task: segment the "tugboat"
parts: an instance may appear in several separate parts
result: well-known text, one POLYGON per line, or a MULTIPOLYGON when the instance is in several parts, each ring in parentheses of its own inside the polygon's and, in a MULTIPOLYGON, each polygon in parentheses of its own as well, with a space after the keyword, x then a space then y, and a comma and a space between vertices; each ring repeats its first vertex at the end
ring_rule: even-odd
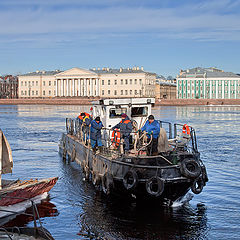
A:
POLYGON ((66 133, 63 133, 59 146, 59 152, 65 160, 74 161, 81 166, 85 179, 89 181, 106 195, 111 196, 118 196, 143 200, 157 201, 164 204, 171 205, 175 200, 179 201, 186 195, 189 190, 196 194, 200 194, 208 179, 206 169, 200 158, 200 153, 198 152, 196 134, 194 128, 186 124, 175 124, 158 120, 160 127, 160 133, 158 139, 158 154, 154 156, 147 156, 147 147, 150 143, 146 141, 146 133, 138 131, 144 124, 151 113, 151 109, 155 103, 155 99, 151 98, 131 98, 127 99, 104 99, 93 102, 93 106, 90 113, 93 118, 99 116, 104 126, 102 130, 102 140, 103 146, 100 151, 92 151, 89 140, 84 142, 82 127, 77 119, 66 119, 66 133), (116 142, 116 131, 112 130, 113 126, 120 122, 122 113, 126 114, 130 117, 133 128, 130 141, 130 151, 126 153, 123 151, 124 147, 123 138, 116 142))

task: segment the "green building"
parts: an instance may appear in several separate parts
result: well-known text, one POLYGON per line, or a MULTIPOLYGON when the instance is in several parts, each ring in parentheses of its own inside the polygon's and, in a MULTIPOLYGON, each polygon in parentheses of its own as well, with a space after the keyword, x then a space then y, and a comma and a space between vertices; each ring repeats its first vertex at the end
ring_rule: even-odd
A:
POLYGON ((202 68, 198 67, 193 69, 181 70, 176 79, 177 83, 177 98, 180 99, 236 99, 240 99, 240 75, 229 72, 225 72, 222 70, 215 68, 202 68))

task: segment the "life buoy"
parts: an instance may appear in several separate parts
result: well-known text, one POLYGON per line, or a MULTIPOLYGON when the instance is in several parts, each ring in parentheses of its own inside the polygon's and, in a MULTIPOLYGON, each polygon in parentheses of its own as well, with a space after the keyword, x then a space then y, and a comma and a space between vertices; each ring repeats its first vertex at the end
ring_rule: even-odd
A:
POLYGON ((105 194, 108 195, 110 194, 113 187, 113 178, 112 174, 107 172, 107 173, 104 174, 102 178, 102 189, 105 194))
POLYGON ((161 195, 163 193, 164 189, 164 183, 163 179, 159 178, 161 177, 154 176, 147 180, 146 185, 146 191, 151 195, 157 197, 161 195))
POLYGON ((113 146, 118 147, 120 143, 121 137, 121 135, 119 129, 117 129, 113 131, 112 134, 111 141, 113 146))
POLYGON ((201 168, 199 164, 196 160, 189 158, 184 159, 181 163, 180 166, 180 168, 181 174, 188 178, 195 178, 199 177, 199 176, 201 173, 201 168))
POLYGON ((194 180, 192 185, 191 188, 192 192, 196 194, 198 194, 202 192, 204 184, 202 178, 198 178, 194 180))
POLYGON ((123 183, 124 187, 128 190, 132 190, 133 189, 137 186, 138 182, 138 175, 134 170, 130 170, 124 175, 123 179, 123 183))
POLYGON ((183 127, 182 132, 185 134, 190 135, 190 129, 188 125, 186 124, 184 124, 183 127))

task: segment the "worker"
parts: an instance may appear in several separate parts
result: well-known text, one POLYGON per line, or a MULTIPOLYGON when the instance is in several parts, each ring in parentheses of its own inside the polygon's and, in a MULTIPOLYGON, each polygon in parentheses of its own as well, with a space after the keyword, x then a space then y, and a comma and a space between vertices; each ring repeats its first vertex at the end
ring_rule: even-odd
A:
POLYGON ((97 117, 91 122, 90 133, 90 139, 92 148, 94 153, 96 153, 96 150, 98 146, 101 152, 102 143, 101 138, 101 130, 103 127, 103 125, 101 121, 99 116, 97 117))
MULTIPOLYGON (((81 113, 82 121, 82 125, 83 139, 86 145, 88 145, 89 135, 90 126, 92 119, 90 115, 91 114, 89 114, 85 112, 83 113, 81 113)), ((80 120, 81 122, 81 119, 80 120)))
POLYGON ((112 130, 116 129, 120 129, 121 138, 124 140, 124 149, 126 155, 128 153, 130 148, 129 143, 130 134, 132 131, 132 126, 131 121, 127 115, 128 114, 123 113, 121 116, 122 120, 116 125, 112 128, 112 130))
POLYGON ((160 126, 159 122, 155 120, 153 115, 150 115, 148 118, 147 122, 145 124, 141 129, 141 131, 145 131, 147 134, 148 143, 151 141, 147 148, 147 153, 149 156, 153 155, 157 155, 158 153, 157 146, 158 148, 158 138, 160 131, 160 126), (151 140, 152 137, 152 142, 151 140))

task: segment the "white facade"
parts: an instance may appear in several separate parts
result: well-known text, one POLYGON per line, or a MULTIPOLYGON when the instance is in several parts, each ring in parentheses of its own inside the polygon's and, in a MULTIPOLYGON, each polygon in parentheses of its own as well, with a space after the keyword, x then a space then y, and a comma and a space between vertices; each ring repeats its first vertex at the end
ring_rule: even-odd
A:
POLYGON ((67 70, 56 75, 55 74, 56 82, 56 96, 59 97, 94 97, 99 96, 100 90, 100 85, 99 76, 95 73, 91 71, 83 69, 77 68, 72 68, 74 69, 67 70))
POLYGON ((128 97, 132 98, 137 97, 155 97, 155 88, 156 74, 143 71, 143 69, 136 68, 130 69, 108 69, 110 68, 88 70, 79 68, 73 68, 62 72, 58 71, 51 71, 47 72, 43 71, 39 71, 19 76, 19 97, 22 98, 47 97, 90 97, 113 98, 117 98, 121 97, 124 98, 128 97))

